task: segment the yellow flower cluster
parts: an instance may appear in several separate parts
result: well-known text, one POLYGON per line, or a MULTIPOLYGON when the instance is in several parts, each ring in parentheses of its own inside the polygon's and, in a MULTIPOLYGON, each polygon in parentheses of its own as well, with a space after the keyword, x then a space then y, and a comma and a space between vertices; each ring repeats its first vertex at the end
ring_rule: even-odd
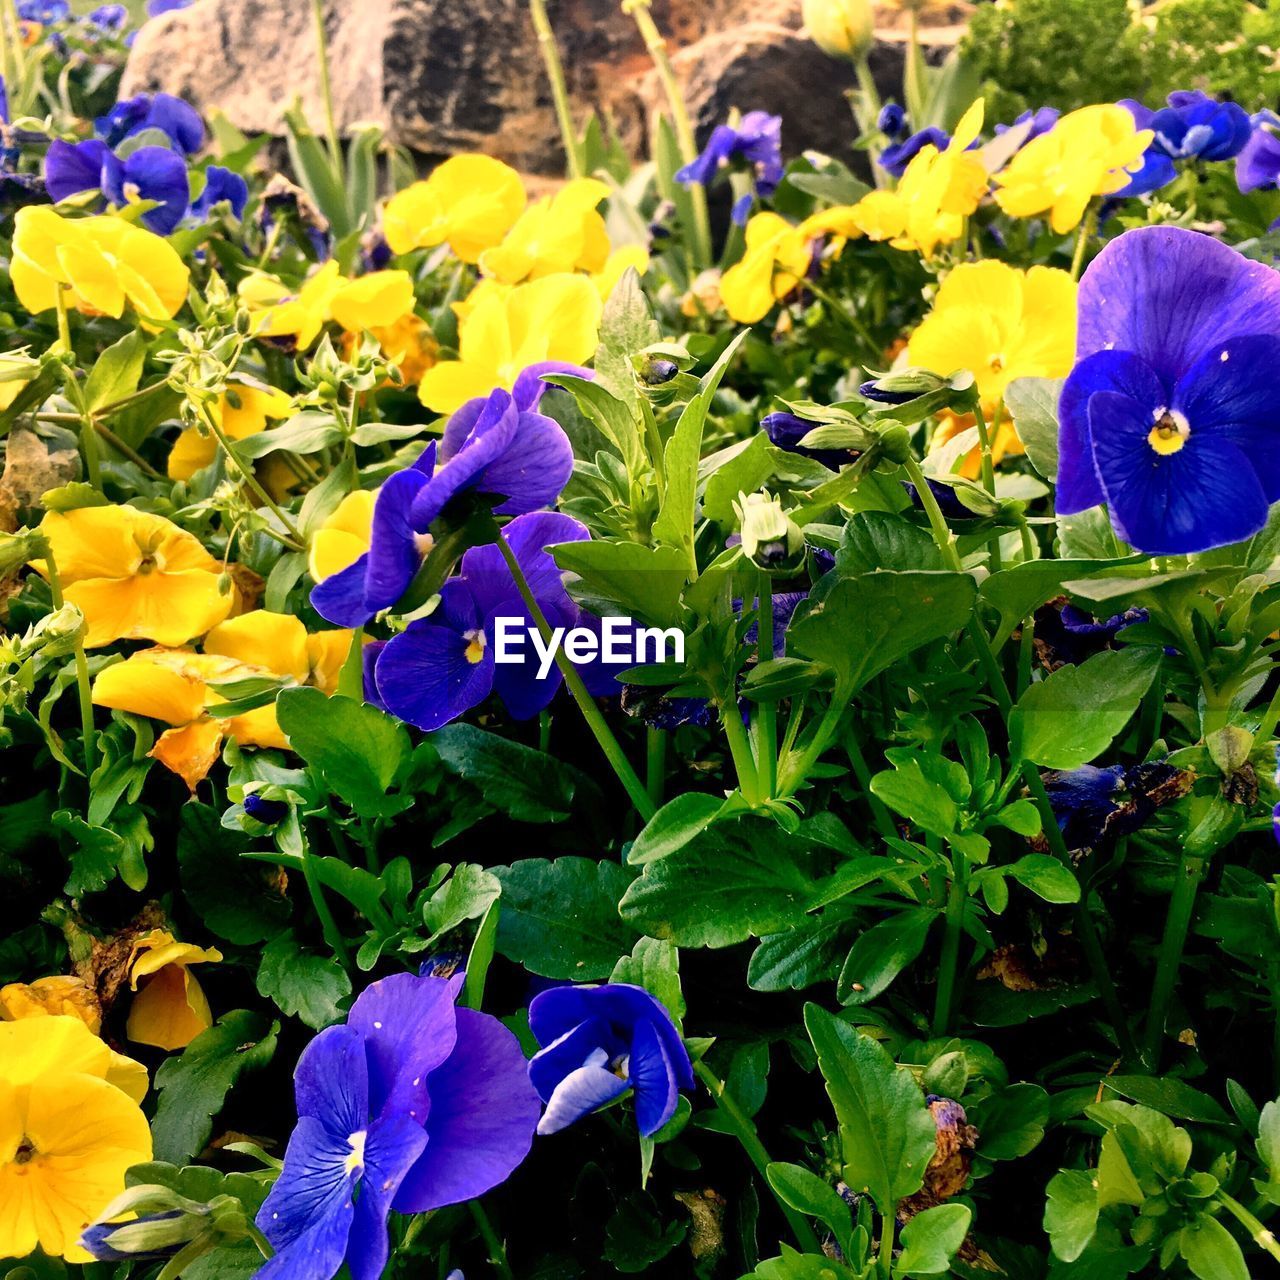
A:
POLYGON ((280 729, 273 702, 232 716, 209 716, 209 709, 227 700, 215 688, 220 683, 270 675, 317 687, 330 695, 336 690, 341 669, 350 649, 352 633, 345 630, 325 630, 310 635, 298 617, 256 610, 216 625, 204 639, 203 653, 181 648, 158 647, 136 652, 120 663, 104 668, 93 681, 93 703, 161 721, 171 726, 160 735, 149 754, 181 777, 193 791, 216 761, 224 739, 233 737, 244 746, 288 748, 288 740, 280 729))
POLYGON ((147 1072, 139 1064, 112 1051, 76 1016, 38 1016, 0 1023, 0 1257, 26 1257, 38 1247, 47 1255, 80 1264, 93 1260, 77 1243, 83 1231, 123 1189, 127 1169, 152 1157, 151 1133, 139 1103, 147 1091, 147 1072))
POLYGON ((47 204, 23 207, 15 215, 10 275, 17 298, 32 315, 57 308, 60 296, 68 307, 90 315, 101 314, 119 318, 128 304, 141 319, 157 321, 174 317, 187 295, 189 270, 173 247, 161 237, 118 216, 106 215, 75 219, 63 217, 47 204))

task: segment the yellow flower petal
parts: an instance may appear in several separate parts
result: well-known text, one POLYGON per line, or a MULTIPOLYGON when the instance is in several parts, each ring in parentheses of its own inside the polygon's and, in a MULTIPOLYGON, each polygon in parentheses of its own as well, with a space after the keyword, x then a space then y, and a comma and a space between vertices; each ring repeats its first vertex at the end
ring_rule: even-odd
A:
POLYGON ((0 1080, 16 1087, 62 1072, 80 1073, 107 1079, 120 1068, 120 1063, 132 1061, 114 1054, 79 1018, 58 1015, 0 1022, 0 1062, 4 1068, 0 1080))
POLYGON ((30 984, 13 983, 0 988, 0 1019, 13 1021, 36 1016, 66 1016, 78 1019, 96 1036, 101 1028, 101 1007, 96 996, 81 977, 73 975, 54 975, 37 979, 30 984))
POLYGON ((312 536, 309 552, 309 571, 314 581, 319 582, 349 566, 368 550, 371 536, 372 516, 377 494, 366 490, 357 490, 345 496, 336 508, 312 536))
POLYGON ((343 285, 331 298, 332 317, 346 330, 354 332, 393 325, 413 310, 414 301, 413 280, 406 271, 388 270, 371 273, 343 285))
POLYGON ((192 670, 177 668, 157 659, 152 651, 142 651, 132 655, 124 661, 105 668, 95 677, 92 687, 93 704, 160 720, 175 726, 184 725, 202 715, 207 699, 205 681, 192 670))
POLYGON ((125 1032, 131 1041, 171 1051, 182 1049, 212 1024, 212 1014, 202 988, 185 967, 175 965, 163 969, 149 978, 132 1002, 125 1032))
POLYGON ((206 653, 222 655, 253 665, 282 676, 289 676, 301 683, 306 681, 310 668, 307 650, 308 639, 305 627, 298 617, 258 609, 227 620, 211 630, 202 645, 206 653))
POLYGON ((203 717, 181 727, 169 729, 162 733, 148 754, 182 778, 192 792, 206 776, 218 758, 224 734, 223 722, 211 718, 203 717))

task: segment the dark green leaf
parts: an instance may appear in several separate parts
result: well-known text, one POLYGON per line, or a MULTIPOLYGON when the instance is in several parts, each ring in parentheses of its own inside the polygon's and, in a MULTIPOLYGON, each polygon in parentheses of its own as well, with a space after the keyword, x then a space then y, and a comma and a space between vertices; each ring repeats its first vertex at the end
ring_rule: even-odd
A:
POLYGON ((297 943, 290 931, 274 939, 263 951, 257 977, 258 994, 273 1001, 287 1016, 296 1016, 310 1028, 320 1029, 338 1020, 342 1014, 338 1003, 353 992, 350 977, 332 957, 305 950, 297 943))

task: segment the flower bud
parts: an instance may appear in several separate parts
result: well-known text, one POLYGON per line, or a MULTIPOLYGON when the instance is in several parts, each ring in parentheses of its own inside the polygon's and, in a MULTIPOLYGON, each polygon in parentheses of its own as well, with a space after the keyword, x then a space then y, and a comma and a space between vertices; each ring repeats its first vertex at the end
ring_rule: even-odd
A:
POLYGON ((770 573, 783 574, 794 572, 804 560, 805 545, 802 531, 785 512, 779 500, 765 492, 748 495, 741 492, 733 507, 739 519, 744 554, 758 567, 770 573))
POLYGON ((869 0, 803 0, 802 12, 805 28, 816 45, 829 55, 853 60, 864 56, 874 40, 874 14, 869 0))

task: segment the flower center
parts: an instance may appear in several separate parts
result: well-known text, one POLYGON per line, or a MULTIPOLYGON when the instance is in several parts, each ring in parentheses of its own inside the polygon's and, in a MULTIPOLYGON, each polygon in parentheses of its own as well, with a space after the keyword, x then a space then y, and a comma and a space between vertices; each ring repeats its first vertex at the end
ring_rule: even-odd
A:
POLYGON ((28 1164, 38 1153, 35 1145, 30 1138, 24 1135, 17 1148, 14 1158, 14 1163, 20 1166, 28 1164))
POLYGON ((420 556, 425 560, 433 549, 435 544, 433 536, 429 533, 414 533, 414 544, 420 556))
POLYGON ((1190 427, 1185 417, 1177 411, 1166 409, 1160 409, 1147 438, 1150 445, 1157 454, 1164 456, 1172 455, 1181 450, 1190 434, 1190 427))
POLYGON ((359 1131, 350 1135, 348 1141, 351 1149, 344 1162, 344 1172, 349 1175, 364 1169, 365 1151, 367 1136, 367 1131, 359 1131))
POLYGON ((485 649, 486 641, 484 633, 478 629, 464 633, 464 638, 469 641, 464 652, 467 661, 472 664, 477 664, 482 661, 485 649))

